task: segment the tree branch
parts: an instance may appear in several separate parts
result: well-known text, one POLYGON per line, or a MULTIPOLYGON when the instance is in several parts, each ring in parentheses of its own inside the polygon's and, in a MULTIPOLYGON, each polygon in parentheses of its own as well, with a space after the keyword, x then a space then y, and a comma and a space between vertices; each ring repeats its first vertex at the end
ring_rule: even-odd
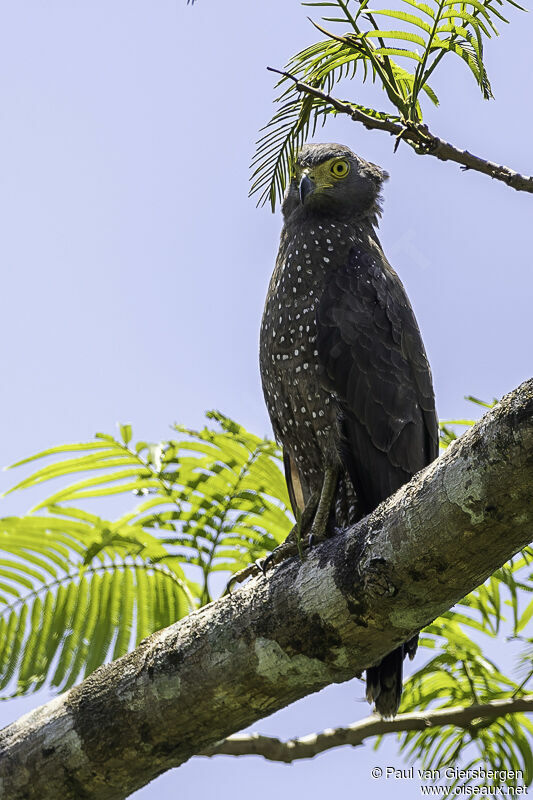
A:
POLYGON ((414 478, 364 520, 314 548, 303 562, 293 557, 237 591, 144 640, 136 650, 94 672, 84 682, 0 732, 0 794, 13 800, 117 800, 125 797, 171 767, 175 767, 263 717, 331 683, 352 679, 453 605, 531 540, 533 523, 533 379, 511 393, 429 467, 414 478))
POLYGON ((471 169, 503 182, 515 190, 533 193, 533 176, 522 175, 506 166, 500 165, 477 156, 466 150, 461 150, 431 133, 425 124, 406 125, 387 119, 373 117, 361 111, 348 102, 339 100, 317 88, 299 80, 292 73, 268 67, 267 69, 293 81, 297 90, 301 92, 325 101, 338 112, 350 116, 353 121, 363 124, 366 128, 384 131, 397 137, 397 144, 402 138, 420 155, 431 155, 443 161, 449 160, 460 164, 463 169, 471 169))
POLYGON ((533 713, 533 694, 520 698, 511 698, 465 707, 460 706, 417 713, 404 713, 387 722, 374 714, 347 727, 326 730, 320 733, 283 741, 277 738, 258 734, 232 736, 199 755, 210 757, 217 755, 241 756, 246 755, 258 755, 272 761, 287 763, 302 759, 312 758, 318 754, 336 747, 347 745, 354 746, 362 745, 366 739, 386 734, 426 730, 430 728, 452 725, 459 728, 468 729, 474 721, 487 721, 521 712, 533 713))

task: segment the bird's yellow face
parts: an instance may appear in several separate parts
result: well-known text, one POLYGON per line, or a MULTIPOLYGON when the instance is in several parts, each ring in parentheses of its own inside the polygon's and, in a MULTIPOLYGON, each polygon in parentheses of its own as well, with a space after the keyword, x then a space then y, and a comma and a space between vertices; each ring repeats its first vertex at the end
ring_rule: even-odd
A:
POLYGON ((331 158, 311 167, 302 167, 296 164, 294 177, 299 187, 300 199, 303 205, 307 196, 313 193, 315 194, 333 187, 339 182, 345 179, 348 175, 350 171, 350 162, 344 158, 331 158))

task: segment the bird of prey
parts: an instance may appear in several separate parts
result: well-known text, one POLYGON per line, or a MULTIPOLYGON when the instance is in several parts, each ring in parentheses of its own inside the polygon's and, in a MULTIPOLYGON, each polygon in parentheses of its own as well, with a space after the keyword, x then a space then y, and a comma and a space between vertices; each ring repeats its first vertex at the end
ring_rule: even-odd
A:
MULTIPOLYGON (((380 192, 387 173, 340 144, 307 144, 300 150, 282 207, 284 222, 277 260, 268 291, 260 333, 260 367, 264 395, 276 438, 283 447, 285 472, 293 511, 312 538, 319 539, 327 531, 348 526, 369 513, 438 455, 438 430, 431 373, 418 325, 401 281, 384 256, 376 231, 380 209, 380 192)), ((403 656, 415 656, 417 636, 367 670, 367 699, 384 718, 395 716, 401 699, 403 656)))

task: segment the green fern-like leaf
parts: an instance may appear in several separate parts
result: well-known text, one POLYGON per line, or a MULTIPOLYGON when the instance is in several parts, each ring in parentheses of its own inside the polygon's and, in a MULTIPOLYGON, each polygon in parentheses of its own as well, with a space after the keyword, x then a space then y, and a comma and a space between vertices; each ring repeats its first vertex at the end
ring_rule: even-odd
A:
MULTIPOLYGON (((528 620, 529 606, 520 614, 525 592, 533 591, 528 569, 533 560, 533 550, 528 548, 499 570, 453 609, 444 614, 421 632, 420 646, 438 653, 405 682, 401 711, 412 711, 436 708, 469 706, 515 696, 527 690, 527 683, 533 674, 530 669, 520 685, 503 673, 496 664, 484 655, 484 647, 479 642, 479 636, 495 637, 504 618, 503 609, 509 610, 515 631, 519 630, 522 619, 528 620)), ((517 785, 516 778, 488 781, 459 775, 445 780, 445 768, 459 766, 463 771, 489 767, 506 772, 520 770, 524 773, 523 783, 529 785, 533 780, 533 759, 531 747, 533 726, 524 714, 518 713, 501 720, 474 721, 465 729, 451 726, 399 734, 400 750, 409 762, 417 761, 424 769, 441 771, 442 783, 451 788, 468 785, 517 785)))
MULTIPOLYGON (((130 426, 121 426, 121 440, 100 433, 96 442, 53 448, 24 461, 25 466, 45 457, 53 461, 17 483, 18 489, 44 486, 49 479, 60 477, 71 484, 40 502, 33 514, 0 520, 0 688, 6 695, 33 691, 46 684, 63 691, 105 661, 122 655, 155 630, 165 627, 211 598, 209 581, 216 572, 234 572, 269 551, 285 538, 293 523, 277 445, 254 435, 218 412, 209 413, 210 426, 199 431, 175 425, 176 437, 160 444, 133 443, 130 426), (114 521, 102 519, 79 505, 111 492, 135 502, 135 506, 114 521)), ((524 691, 532 670, 519 685, 486 658, 474 637, 497 636, 505 613, 516 637, 522 636, 532 616, 530 568, 533 552, 528 548, 495 573, 489 580, 421 633, 421 644, 432 657, 406 684, 402 710, 482 702, 524 691)), ((522 714, 503 722, 472 726, 468 732, 452 728, 405 734, 399 743, 406 758, 417 758, 430 768, 439 768, 451 759, 524 768, 531 777, 530 727, 522 714)), ((472 420, 451 420, 442 425, 450 440, 457 437, 456 427, 473 425, 472 420)), ((494 405, 470 398, 481 410, 494 405)))
POLYGON ((144 442, 133 444, 131 426, 120 426, 121 439, 98 433, 97 441, 51 448, 16 464, 23 467, 45 459, 52 461, 18 482, 10 492, 44 486, 48 480, 61 478, 68 484, 40 502, 30 515, 0 519, 0 691, 10 687, 15 695, 35 690, 46 682, 62 691, 109 659, 119 657, 152 632, 171 624, 210 598, 209 578, 217 571, 235 572, 268 552, 285 539, 293 524, 278 448, 273 442, 257 437, 216 411, 207 415, 218 427, 196 431, 176 425, 179 438, 155 445, 144 442), (136 505, 114 521, 101 519, 78 504, 111 495, 136 499, 136 505), (201 576, 198 584, 191 569, 201 576))
POLYGON ((4 691, 14 682, 12 694, 21 694, 37 690, 46 682, 62 691, 111 657, 122 655, 139 642, 131 636, 132 618, 151 606, 141 591, 146 582, 159 584, 173 599, 157 617, 148 633, 171 624, 197 606, 193 593, 180 565, 157 561, 166 551, 154 537, 131 526, 127 537, 109 538, 109 528, 113 525, 85 512, 62 510, 58 516, 7 518, 0 520, 1 563, 6 593, 0 600, 0 690, 4 691))
MULTIPOLYGON (((329 31, 317 23, 312 23, 327 37, 291 57, 284 71, 311 89, 317 89, 330 96, 335 86, 344 79, 352 80, 360 74, 363 83, 369 76, 380 83, 393 109, 391 113, 366 109, 367 116, 398 120, 410 126, 419 126, 423 119, 422 100, 424 94, 435 104, 439 102, 429 83, 432 74, 446 55, 455 54, 466 64, 487 100, 493 95, 483 58, 484 40, 497 33, 496 21, 508 22, 498 8, 507 5, 523 10, 514 0, 474 0, 458 3, 453 0, 434 0, 424 3, 413 0, 399 0, 398 8, 370 9, 367 0, 334 0, 330 2, 308 2, 303 4, 316 8, 336 9, 337 15, 323 17, 324 22, 344 25, 342 30, 329 31), (384 16, 389 26, 382 29, 377 23, 384 16)), ((287 188, 296 154, 305 140, 314 133, 318 124, 324 124, 330 114, 338 113, 326 99, 312 95, 308 90, 298 87, 285 75, 278 84, 283 90, 276 100, 280 108, 262 131, 252 163, 252 183, 250 194, 258 193, 260 205, 269 200, 272 210, 287 188)), ((349 107, 360 108, 356 103, 348 103, 345 107, 348 114, 349 107)))
MULTIPOLYGON (((458 728, 452 725, 399 735, 400 750, 409 762, 417 761, 424 769, 441 771, 442 783, 452 788, 473 783, 480 785, 517 785, 510 771, 522 770, 526 786, 533 780, 531 741, 533 726, 524 714, 519 713, 502 720, 472 722, 468 728, 458 728), (478 778, 458 775, 446 778, 446 768, 458 766, 463 770, 488 767, 503 771, 501 779, 486 782, 481 774, 478 778), (504 779, 507 772, 509 780, 504 779)), ((423 710, 428 708, 459 707, 511 697, 521 688, 515 682, 501 672, 497 666, 483 655, 482 648, 469 637, 463 629, 461 616, 452 611, 437 620, 422 633, 421 644, 439 650, 438 655, 431 659, 405 683, 402 710, 423 710)))

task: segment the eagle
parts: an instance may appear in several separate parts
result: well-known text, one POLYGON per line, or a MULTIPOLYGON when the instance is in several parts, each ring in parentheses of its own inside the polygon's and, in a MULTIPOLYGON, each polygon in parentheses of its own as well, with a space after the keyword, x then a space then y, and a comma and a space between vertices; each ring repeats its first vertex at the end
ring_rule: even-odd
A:
MULTIPOLYGON (((343 144, 305 144, 298 154, 282 207, 284 222, 277 259, 268 290, 260 332, 260 372, 266 404, 276 438, 283 448, 285 473, 291 504, 302 531, 314 540, 358 522, 438 456, 439 438, 431 371, 415 316, 401 281, 385 257, 377 233, 382 185, 389 175, 378 166, 359 157, 343 144)), ((401 700, 403 657, 415 657, 418 635, 366 670, 367 698, 384 719, 396 715, 401 700)))

